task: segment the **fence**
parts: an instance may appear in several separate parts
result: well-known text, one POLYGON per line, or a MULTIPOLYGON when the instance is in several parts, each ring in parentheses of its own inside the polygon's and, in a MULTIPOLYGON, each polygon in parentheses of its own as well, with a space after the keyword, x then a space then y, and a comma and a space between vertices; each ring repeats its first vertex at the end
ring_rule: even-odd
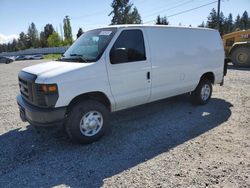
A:
POLYGON ((69 47, 70 46, 65 46, 63 47, 58 47, 42 48, 30 49, 22 50, 14 52, 4 52, 0 53, 0 56, 10 56, 27 55, 44 54, 63 54, 69 47))

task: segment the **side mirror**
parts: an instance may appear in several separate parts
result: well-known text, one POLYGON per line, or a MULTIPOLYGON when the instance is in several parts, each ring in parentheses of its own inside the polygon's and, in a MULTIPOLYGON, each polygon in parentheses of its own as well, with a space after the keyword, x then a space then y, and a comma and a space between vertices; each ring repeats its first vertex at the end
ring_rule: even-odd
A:
POLYGON ((121 63, 128 62, 128 57, 127 50, 124 48, 115 48, 117 49, 112 49, 110 53, 110 58, 111 64, 117 64, 121 63))

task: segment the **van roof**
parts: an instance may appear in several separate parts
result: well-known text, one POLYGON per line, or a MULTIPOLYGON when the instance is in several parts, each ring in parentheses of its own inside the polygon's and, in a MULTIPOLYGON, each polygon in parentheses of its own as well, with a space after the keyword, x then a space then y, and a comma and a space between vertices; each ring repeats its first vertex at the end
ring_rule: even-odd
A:
POLYGON ((121 25, 112 25, 105 27, 99 27, 102 28, 129 28, 127 27, 132 28, 174 28, 183 29, 198 30, 202 30, 217 31, 217 30, 209 28, 195 27, 178 26, 162 25, 152 25, 136 24, 125 24, 121 25))

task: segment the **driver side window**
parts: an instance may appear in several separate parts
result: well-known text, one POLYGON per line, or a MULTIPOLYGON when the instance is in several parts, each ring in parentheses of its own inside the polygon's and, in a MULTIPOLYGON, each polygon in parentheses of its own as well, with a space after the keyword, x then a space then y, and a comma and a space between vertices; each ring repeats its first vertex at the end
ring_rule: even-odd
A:
POLYGON ((142 61, 146 60, 145 47, 144 41, 143 34, 141 30, 125 30, 121 32, 121 33, 114 44, 110 52, 110 58, 111 64, 127 63, 130 62, 142 61))

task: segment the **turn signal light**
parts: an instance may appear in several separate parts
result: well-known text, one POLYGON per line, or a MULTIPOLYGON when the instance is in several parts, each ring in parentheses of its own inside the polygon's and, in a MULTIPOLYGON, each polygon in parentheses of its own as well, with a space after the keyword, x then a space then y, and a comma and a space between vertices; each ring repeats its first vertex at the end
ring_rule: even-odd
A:
POLYGON ((52 93, 57 92, 57 85, 55 84, 51 84, 47 85, 41 85, 41 90, 45 93, 52 93))

